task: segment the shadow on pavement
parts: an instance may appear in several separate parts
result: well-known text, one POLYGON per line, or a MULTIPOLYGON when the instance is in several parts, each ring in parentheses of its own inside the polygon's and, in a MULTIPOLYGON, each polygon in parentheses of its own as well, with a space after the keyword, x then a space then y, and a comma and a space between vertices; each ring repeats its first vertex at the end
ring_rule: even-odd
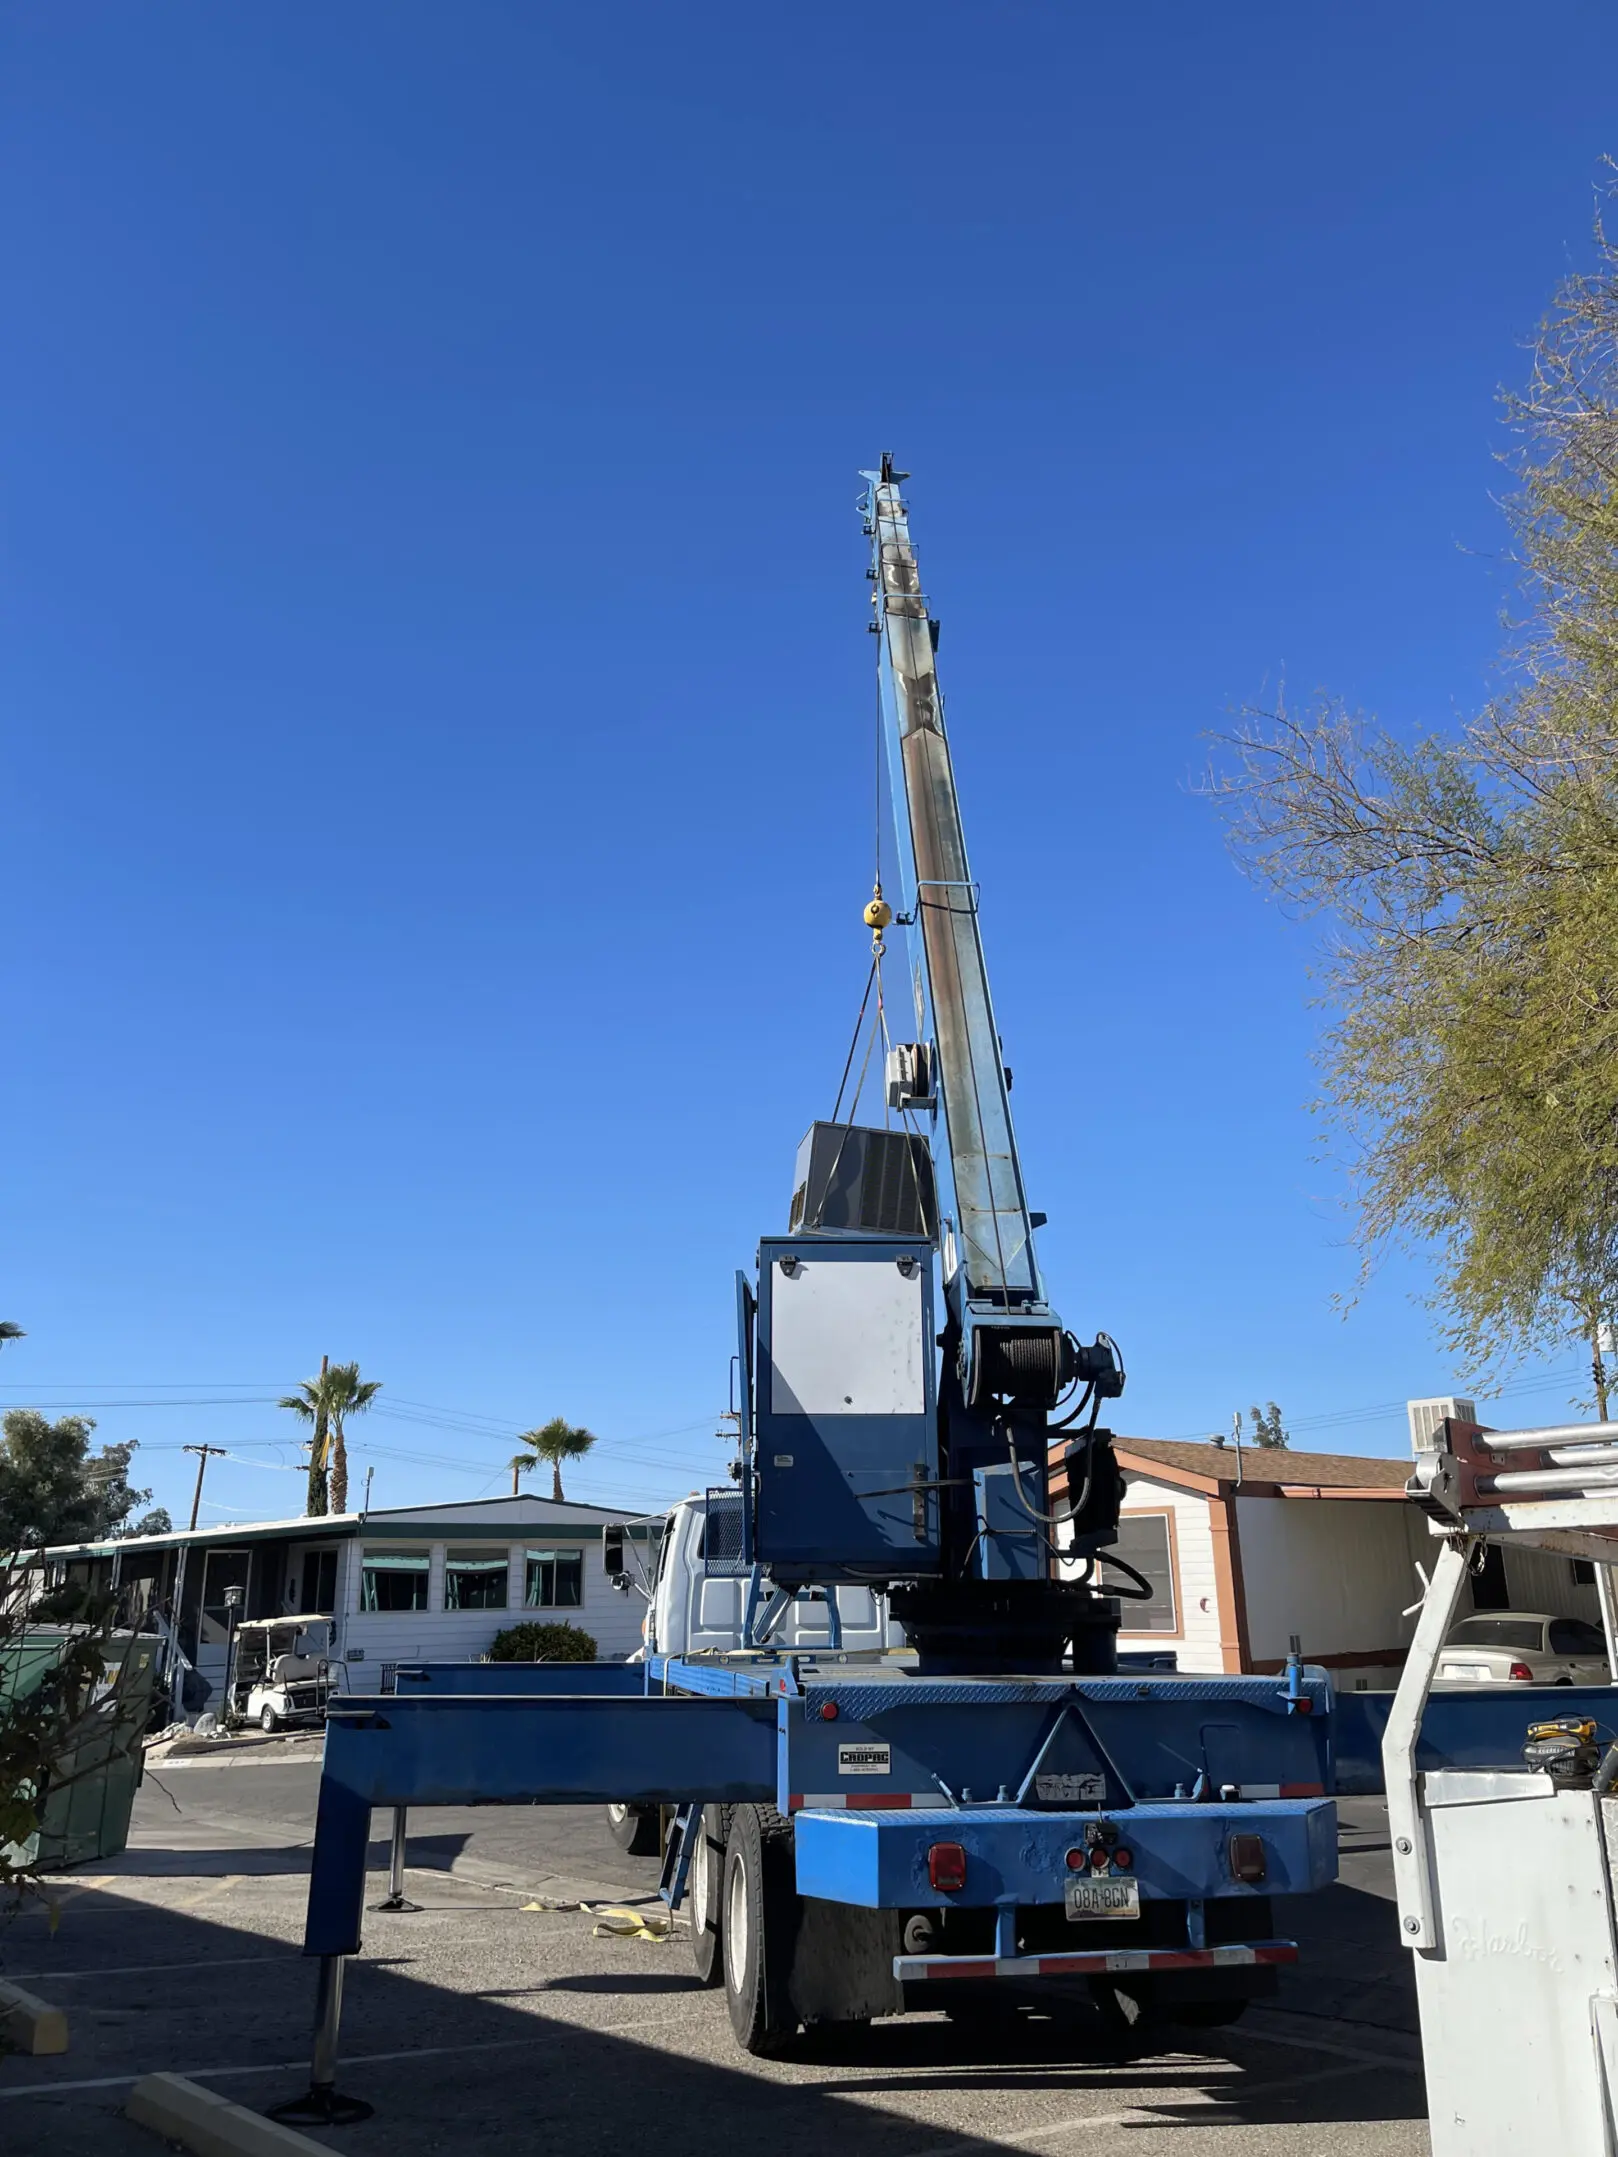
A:
MULTIPOLYGON (((1239 2029, 1206 2041, 1178 2028, 1153 2035, 1156 2054, 1126 2065, 1109 2056, 1098 2019, 1083 2013, 1022 2018, 986 2031, 932 2018, 822 2035, 785 2063, 746 2063, 733 2051, 719 1996, 700 1991, 681 1969, 636 1969, 628 1942, 600 1941, 601 1970, 561 1975, 528 1991, 478 1990, 478 1958, 521 1964, 528 1936, 494 1930, 481 1943, 453 1927, 456 1986, 436 1984, 404 1956, 447 1952, 443 1930, 371 1937, 387 1958, 358 1957, 349 1965, 339 2085, 377 2106, 372 2121, 317 2137, 358 2157, 546 2147, 563 2137, 570 2157, 621 2157, 625 2134, 650 2121, 671 2157, 696 2157, 727 2136, 768 2144, 774 2157, 917 2157, 945 2146, 962 2155, 1039 2141, 1043 2092, 1078 2100, 1071 2113, 1130 2114, 1130 2126, 1309 2123, 1422 2117, 1420 2074, 1244 2041, 1239 2029), (974 2101, 922 2110, 918 2099, 961 2092, 974 2101)), ((304 2081, 314 1968, 282 1940, 208 1916, 86 1888, 54 1937, 31 1915, 3 1936, 6 1963, 50 1995, 53 1973, 73 2017, 73 2052, 65 2059, 0 2061, 0 2147, 14 2157, 99 2157, 153 2147, 121 2118, 130 2080, 158 2068, 188 2073, 257 2110, 295 2093, 304 2081)), ((568 1947, 587 1945, 581 1919, 548 1916, 568 1947)), ((219 1853, 222 1869, 245 1870, 240 1852, 219 1853)))
POLYGON ((1300 1962, 1283 1970, 1276 2004, 1291 2011, 1338 2018, 1364 2024, 1369 2039, 1380 2029, 1416 2036, 1419 2026, 1412 1955, 1400 1943, 1396 1908, 1387 1897, 1341 1881, 1309 1898, 1288 1898, 1275 1904, 1277 1934, 1299 1942, 1300 1962))

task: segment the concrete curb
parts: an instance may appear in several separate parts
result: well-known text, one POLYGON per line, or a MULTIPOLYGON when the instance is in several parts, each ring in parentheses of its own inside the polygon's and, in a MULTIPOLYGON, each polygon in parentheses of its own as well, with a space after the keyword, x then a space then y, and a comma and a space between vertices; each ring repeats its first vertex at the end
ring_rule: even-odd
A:
POLYGON ((69 2050, 66 2014, 17 1985, 0 1982, 0 2027, 8 2043, 20 2053, 34 2056, 59 2055, 69 2050))
POLYGON ((176 2073, 153 2073, 138 2082, 125 2107, 126 2117, 200 2157, 302 2157, 325 2157, 326 2148, 296 2130, 257 2114, 176 2073))

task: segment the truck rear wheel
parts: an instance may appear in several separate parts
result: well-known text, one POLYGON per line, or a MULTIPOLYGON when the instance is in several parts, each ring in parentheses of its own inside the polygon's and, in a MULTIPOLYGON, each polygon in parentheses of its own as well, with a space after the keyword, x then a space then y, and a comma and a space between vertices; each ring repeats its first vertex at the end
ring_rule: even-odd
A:
POLYGON ((792 1825, 771 1807, 742 1805, 733 1813, 725 1860, 721 1929, 727 2006, 733 2031, 743 2048, 756 2055, 780 2054, 789 2046, 798 2031, 789 1991, 798 1916, 792 1825))
POLYGON ((721 1908, 727 1844, 732 1811, 730 1807, 711 1805, 704 1809, 697 1827, 689 1874, 687 1893, 696 1974, 703 1985, 718 1985, 724 1979, 721 1908))
POLYGON ((657 1855, 660 1843, 660 1822, 658 1808, 636 1806, 620 1803, 609 1803, 606 1808, 609 1831, 620 1849, 637 1856, 657 1855))

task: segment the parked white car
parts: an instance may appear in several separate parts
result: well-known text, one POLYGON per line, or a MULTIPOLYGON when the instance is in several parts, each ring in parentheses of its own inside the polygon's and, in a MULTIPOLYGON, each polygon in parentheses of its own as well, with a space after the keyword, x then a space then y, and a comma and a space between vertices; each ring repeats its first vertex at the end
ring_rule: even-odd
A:
POLYGON ((1611 1680, 1603 1635, 1598 1627, 1582 1619, 1513 1611, 1478 1612, 1455 1624, 1439 1657, 1435 1676, 1437 1682, 1605 1685, 1611 1680))

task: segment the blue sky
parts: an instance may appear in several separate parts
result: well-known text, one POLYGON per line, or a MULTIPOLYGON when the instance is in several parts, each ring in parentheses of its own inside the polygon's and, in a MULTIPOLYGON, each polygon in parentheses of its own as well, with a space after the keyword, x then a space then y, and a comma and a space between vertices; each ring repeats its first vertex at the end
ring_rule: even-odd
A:
POLYGON ((829 1106, 865 968, 872 690, 855 468, 896 452, 934 605, 965 813, 1046 1273, 1067 1322, 1116 1334, 1132 1371, 1121 1430, 1193 1436, 1273 1394, 1303 1445, 1400 1451, 1403 1397, 1452 1384, 1407 1267, 1390 1266, 1345 1321, 1332 1301, 1354 1281, 1337 1186, 1311 1131, 1309 945, 1236 877, 1194 778, 1204 730, 1273 681, 1327 686, 1403 728, 1447 723, 1482 694, 1503 608, 1496 393, 1564 268, 1585 257, 1594 183, 1618 120, 1600 72, 1524 65, 1521 10, 942 4, 915 11, 357 1, 340 9, 14 5, 3 35, 5 622, 4 1312, 29 1331, 0 1361, 3 1397, 92 1410, 176 1509, 191 1478, 182 1443, 218 1442, 203 1519, 297 1509, 296 1446, 270 1399, 330 1352, 386 1382, 358 1441, 380 1504, 495 1489, 514 1432, 560 1411, 603 1435, 569 1494, 655 1504, 716 1472, 737 1267, 784 1217, 796 1140, 829 1106))

